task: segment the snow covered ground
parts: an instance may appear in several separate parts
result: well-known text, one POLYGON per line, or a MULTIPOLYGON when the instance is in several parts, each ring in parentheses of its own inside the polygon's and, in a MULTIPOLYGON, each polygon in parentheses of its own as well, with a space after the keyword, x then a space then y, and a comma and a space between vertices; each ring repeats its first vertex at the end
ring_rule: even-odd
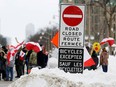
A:
POLYGON ((90 70, 84 70, 83 74, 76 74, 66 73, 62 70, 60 70, 56 67, 58 67, 57 53, 57 49, 55 49, 55 50, 52 54, 52 58, 50 58, 48 64, 47 68, 42 69, 34 68, 32 70, 30 74, 29 75, 25 75, 20 78, 8 86, 9 87, 116 87, 116 56, 110 56, 109 59, 108 72, 106 73, 103 72, 101 67, 98 67, 98 69, 94 71, 93 70, 89 71, 90 70))

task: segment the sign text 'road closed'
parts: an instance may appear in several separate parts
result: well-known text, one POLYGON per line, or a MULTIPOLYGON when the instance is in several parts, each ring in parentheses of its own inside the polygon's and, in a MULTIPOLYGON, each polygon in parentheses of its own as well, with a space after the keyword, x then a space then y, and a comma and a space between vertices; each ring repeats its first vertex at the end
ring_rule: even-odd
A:
POLYGON ((59 43, 59 47, 84 47, 84 27, 85 29, 84 24, 84 19, 85 15, 84 17, 85 8, 84 6, 68 5, 62 4, 64 5, 61 5, 60 21, 60 27, 59 40, 60 38, 59 43))

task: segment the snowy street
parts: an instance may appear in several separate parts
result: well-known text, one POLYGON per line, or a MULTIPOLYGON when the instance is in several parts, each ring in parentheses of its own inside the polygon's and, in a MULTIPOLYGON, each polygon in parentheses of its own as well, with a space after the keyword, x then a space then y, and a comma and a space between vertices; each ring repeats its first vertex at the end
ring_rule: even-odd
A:
POLYGON ((9 87, 7 86, 16 80, 16 79, 15 77, 13 81, 7 81, 1 80, 0 83, 0 87, 9 87))
POLYGON ((14 70, 14 77, 13 81, 8 81, 0 80, 0 87, 9 87, 7 86, 17 80, 17 78, 15 78, 16 74, 15 68, 14 70))
POLYGON ((13 82, 11 81, 2 81, 4 80, 0 81, 0 87, 9 87, 7 86, 13 82))

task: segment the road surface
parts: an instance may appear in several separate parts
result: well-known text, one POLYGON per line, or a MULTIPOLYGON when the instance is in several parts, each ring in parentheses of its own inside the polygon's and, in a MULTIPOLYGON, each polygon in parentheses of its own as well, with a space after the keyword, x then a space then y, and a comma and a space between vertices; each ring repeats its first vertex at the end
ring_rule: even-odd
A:
POLYGON ((0 83, 0 87, 8 87, 8 85, 15 81, 16 80, 17 80, 15 77, 13 81, 7 81, 1 80, 0 83))

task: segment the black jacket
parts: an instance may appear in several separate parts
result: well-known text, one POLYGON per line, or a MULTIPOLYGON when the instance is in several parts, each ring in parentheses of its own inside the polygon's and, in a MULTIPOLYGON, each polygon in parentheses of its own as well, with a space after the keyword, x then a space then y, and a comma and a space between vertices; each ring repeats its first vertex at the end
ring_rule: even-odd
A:
POLYGON ((40 65, 42 69, 43 68, 47 66, 48 59, 48 55, 46 55, 41 51, 37 53, 37 64, 39 67, 40 65))

